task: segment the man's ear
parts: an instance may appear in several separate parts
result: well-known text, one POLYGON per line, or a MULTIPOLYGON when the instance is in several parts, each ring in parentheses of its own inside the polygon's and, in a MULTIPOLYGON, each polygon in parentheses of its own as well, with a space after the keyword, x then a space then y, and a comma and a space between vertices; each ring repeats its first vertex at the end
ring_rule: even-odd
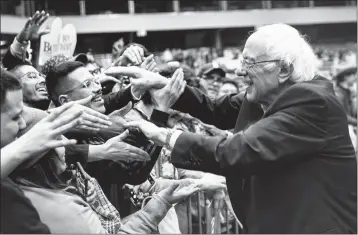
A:
POLYGON ((283 83, 287 81, 291 76, 293 72, 293 68, 294 69, 292 64, 289 65, 285 64, 281 64, 281 68, 279 74, 279 83, 283 83))
POLYGON ((61 106, 62 105, 65 103, 69 102, 68 97, 67 95, 60 95, 58 99, 61 106))

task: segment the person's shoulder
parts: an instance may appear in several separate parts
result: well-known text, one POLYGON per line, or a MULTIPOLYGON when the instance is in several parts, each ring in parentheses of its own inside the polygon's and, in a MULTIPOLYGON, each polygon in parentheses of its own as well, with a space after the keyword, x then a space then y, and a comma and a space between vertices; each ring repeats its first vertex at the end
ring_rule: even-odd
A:
POLYGON ((334 97, 335 95, 333 84, 328 80, 322 77, 319 77, 319 76, 309 81, 301 82, 296 83, 287 89, 282 95, 282 96, 287 97, 287 96, 291 98, 292 99, 296 99, 302 102, 311 101, 311 103, 315 101, 322 101, 322 102, 327 100, 327 97, 334 97))
POLYGON ((276 99, 271 106, 271 111, 274 112, 285 109, 294 107, 298 108, 310 107, 310 109, 315 107, 321 110, 327 108, 328 100, 327 102, 329 96, 335 96, 332 85, 329 80, 311 80, 311 81, 296 83, 292 85, 279 95, 276 99))

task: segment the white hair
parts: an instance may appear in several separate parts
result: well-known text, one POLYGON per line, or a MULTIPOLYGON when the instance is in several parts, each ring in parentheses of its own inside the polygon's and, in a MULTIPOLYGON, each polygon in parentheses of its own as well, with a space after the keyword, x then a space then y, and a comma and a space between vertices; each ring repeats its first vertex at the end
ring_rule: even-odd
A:
POLYGON ((317 74, 318 68, 318 60, 313 50, 304 37, 300 34, 298 30, 286 24, 280 24, 265 25, 259 28, 250 36, 248 40, 256 38, 266 49, 266 54, 275 59, 281 60, 288 65, 293 65, 293 71, 290 79, 294 82, 301 82, 311 80, 317 74))

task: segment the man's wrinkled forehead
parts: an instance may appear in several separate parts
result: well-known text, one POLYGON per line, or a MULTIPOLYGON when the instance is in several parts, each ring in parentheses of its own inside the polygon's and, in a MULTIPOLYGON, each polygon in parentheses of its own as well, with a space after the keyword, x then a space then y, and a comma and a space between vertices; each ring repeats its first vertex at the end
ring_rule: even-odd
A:
POLYGON ((37 72, 35 73, 39 72, 32 66, 28 65, 20 65, 14 69, 13 72, 20 78, 26 74, 30 72, 37 72))
POLYGON ((55 89, 58 95, 60 95, 69 90, 81 84, 85 81, 89 79, 93 79, 93 75, 85 68, 84 67, 80 67, 70 73, 66 76, 59 78, 60 81, 58 82, 56 87, 55 89))
POLYGON ((253 33, 247 40, 243 51, 243 58, 246 59, 255 61, 267 56, 266 50, 264 44, 264 40, 261 39, 261 40, 257 37, 253 33))

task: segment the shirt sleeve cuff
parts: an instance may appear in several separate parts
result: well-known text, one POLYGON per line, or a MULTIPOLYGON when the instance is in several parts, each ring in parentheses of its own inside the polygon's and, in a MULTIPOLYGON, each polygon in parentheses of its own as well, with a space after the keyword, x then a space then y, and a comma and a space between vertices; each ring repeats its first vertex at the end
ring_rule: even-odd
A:
POLYGON ((24 54, 26 57, 26 51, 29 49, 27 48, 31 45, 28 43, 26 44, 18 42, 18 41, 15 37, 13 42, 10 47, 10 50, 11 54, 18 58, 23 59, 24 54))
POLYGON ((175 130, 172 135, 169 141, 169 146, 167 146, 171 149, 170 150, 174 149, 175 144, 177 140, 182 132, 183 131, 177 130, 175 130))

